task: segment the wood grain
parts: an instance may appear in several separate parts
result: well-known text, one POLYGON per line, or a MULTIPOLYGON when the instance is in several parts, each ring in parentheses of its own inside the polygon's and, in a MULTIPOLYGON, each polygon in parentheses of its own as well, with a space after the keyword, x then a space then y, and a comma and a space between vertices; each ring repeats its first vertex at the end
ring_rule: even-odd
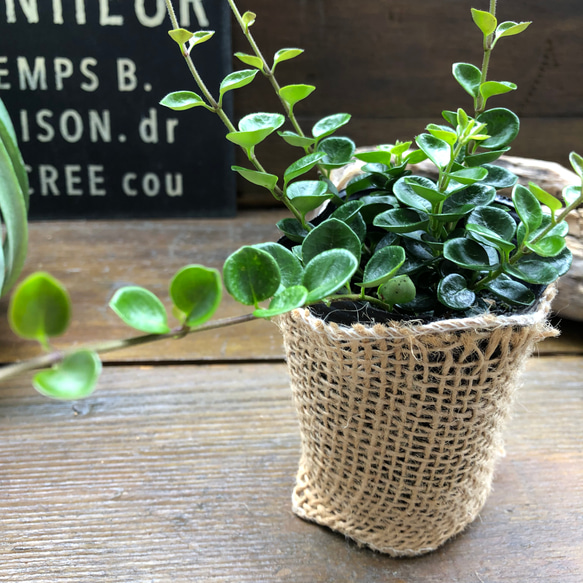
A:
MULTIPOLYGON (((124 285, 141 285, 158 294, 169 308, 168 283, 176 271, 186 264, 201 264, 221 269, 225 259, 240 246, 278 238, 275 223, 288 213, 268 212, 241 213, 238 219, 134 221, 72 221, 36 222, 31 224, 29 251, 25 273, 40 270, 48 271, 63 282, 70 292, 74 306, 72 326, 66 336, 57 340, 56 345, 129 337, 137 334, 122 323, 107 305, 114 292, 124 285)), ((267 322, 253 322, 229 329, 191 336, 178 342, 169 341, 109 355, 108 359, 155 361, 171 360, 188 361, 282 357, 281 343, 275 327, 267 322)), ((6 362, 38 353, 37 344, 16 339, 9 329, 5 318, 0 318, 0 361, 6 362)), ((225 299, 216 317, 227 317, 253 311, 231 299, 225 292, 225 299)), ((0 304, 0 313, 5 312, 7 302, 5 298, 0 304)))
POLYGON ((491 496, 478 520, 461 535, 435 553, 418 559, 396 560, 364 550, 318 526, 304 522, 290 513, 290 495, 299 454, 299 435, 283 364, 249 364, 237 366, 107 367, 97 392, 86 401, 74 404, 49 401, 31 391, 24 380, 0 387, 0 582, 95 581, 145 583, 229 582, 406 583, 580 583, 583 579, 583 439, 582 358, 562 357, 531 359, 507 434, 507 456, 500 462, 491 496))
MULTIPOLYGON (((106 305, 117 288, 131 284, 144 286, 158 294, 169 308, 167 285, 173 274, 185 264, 198 263, 220 269, 227 256, 242 245, 277 239, 274 224, 288 212, 278 211, 244 211, 237 219, 138 221, 101 221, 35 222, 30 225, 30 247, 25 274, 38 270, 48 271, 63 282, 69 290, 73 303, 73 320, 69 333, 55 341, 56 347, 130 337, 136 334, 122 323, 106 305)), ((217 362, 249 360, 283 360, 283 349, 279 330, 269 322, 258 321, 220 330, 193 335, 178 341, 166 341, 103 355, 106 362, 217 362)), ((0 318, 0 362, 5 363, 34 356, 40 353, 36 343, 19 340, 9 329, 6 318, 0 318)), ((561 338, 546 341, 539 346, 540 353, 583 354, 583 337, 580 326, 558 319, 557 324, 563 333, 561 338)), ((228 317, 252 311, 238 304, 226 294, 216 317, 228 317)), ((0 303, 0 313, 5 313, 8 301, 5 297, 0 303)))

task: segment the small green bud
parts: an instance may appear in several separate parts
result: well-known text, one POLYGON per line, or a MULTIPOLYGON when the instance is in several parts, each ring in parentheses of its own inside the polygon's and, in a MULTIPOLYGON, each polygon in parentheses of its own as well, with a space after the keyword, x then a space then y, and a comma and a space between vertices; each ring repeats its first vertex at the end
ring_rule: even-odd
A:
POLYGON ((401 275, 391 279, 379 287, 379 295, 382 300, 391 306, 398 304, 404 304, 413 301, 416 296, 416 288, 409 276, 405 275, 401 275))

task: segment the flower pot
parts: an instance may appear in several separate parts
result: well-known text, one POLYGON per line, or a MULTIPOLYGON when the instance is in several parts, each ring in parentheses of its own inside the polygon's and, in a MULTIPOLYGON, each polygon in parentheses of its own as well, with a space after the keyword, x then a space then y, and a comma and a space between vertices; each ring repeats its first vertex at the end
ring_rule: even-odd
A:
POLYGON ((503 452, 502 430, 510 409, 519 375, 536 341, 553 333, 546 320, 555 288, 545 291, 535 312, 511 316, 488 316, 436 322, 422 325, 409 322, 347 327, 324 321, 303 308, 280 317, 278 324, 283 334, 294 399, 300 423, 302 451, 293 498, 293 510, 300 517, 328 527, 367 547, 395 556, 416 556, 433 550, 458 533, 476 518, 490 491, 495 463, 503 452))

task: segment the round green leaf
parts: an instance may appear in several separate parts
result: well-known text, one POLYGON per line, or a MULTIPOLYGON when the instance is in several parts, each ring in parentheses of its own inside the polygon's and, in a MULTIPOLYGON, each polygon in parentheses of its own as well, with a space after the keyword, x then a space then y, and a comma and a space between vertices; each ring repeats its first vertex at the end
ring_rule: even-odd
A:
POLYGON ((221 276, 217 270, 199 265, 188 265, 178 271, 171 281, 169 289, 170 296, 175 307, 183 316, 182 320, 185 325, 193 327, 198 326, 211 318, 220 304, 222 292, 221 276))
POLYGON ((287 168, 284 173, 284 183, 286 184, 309 171, 325 157, 325 153, 321 152, 314 152, 316 153, 309 154, 299 159, 287 168))
POLYGON ((462 310, 471 307, 475 301, 476 297, 474 292, 468 289, 467 283, 464 277, 459 274, 450 274, 441 280, 438 285, 437 293, 439 301, 446 306, 455 310, 462 310))
POLYGON ((196 45, 201 44, 207 41, 213 37, 216 31, 205 30, 201 30, 194 33, 191 38, 189 42, 190 48, 196 45))
POLYGON ((427 158, 427 154, 421 150, 413 150, 404 157, 403 161, 407 164, 417 164, 426 160, 427 158))
POLYGON ((477 98, 479 94, 479 90, 481 79, 481 71, 475 65, 464 63, 454 63, 452 67, 452 72, 454 77, 466 92, 470 94, 472 97, 477 98))
POLYGON ((453 193, 444 203, 442 211, 442 215, 459 215, 459 218, 478 207, 487 206, 495 200, 496 194, 495 188, 482 184, 474 184, 453 193))
POLYGON ((333 294, 339 289, 349 282, 351 278, 358 266, 358 260, 351 252, 345 249, 333 249, 323 252, 311 259, 307 265, 304 273, 303 282, 304 287, 308 289, 308 295, 306 299, 306 303, 311 303, 322 299, 333 294))
POLYGON ((487 164, 485 164, 481 167, 487 171, 487 175, 481 182, 482 184, 490 186, 496 189, 512 188, 516 183, 518 179, 516 175, 508 170, 499 166, 487 164))
POLYGON ((546 236, 535 244, 527 243, 527 247, 533 251, 538 255, 544 257, 554 257, 558 255, 562 252, 566 245, 566 241, 564 237, 557 235, 552 235, 550 236, 546 236))
POLYGON ((308 298, 308 291, 303 285, 297 285, 284 289, 274 296, 267 309, 256 309, 253 313, 256 317, 269 318, 277 316, 303 306, 308 298))
POLYGON ((526 256, 515 264, 511 265, 505 265, 504 270, 508 275, 528 283, 547 285, 555 281, 559 276, 559 272, 553 265, 548 263, 542 258, 530 256, 526 256))
POLYGON ((33 379, 33 387, 42 394, 56 399, 69 400, 81 399, 90 395, 95 388, 102 369, 101 361, 95 352, 88 350, 81 350, 65 357, 62 362, 51 369, 37 373, 33 379))
POLYGON ((574 205, 580 199, 582 194, 582 190, 580 186, 572 186, 574 185, 565 187, 562 191, 562 197, 564 201, 566 206, 574 205))
POLYGON ((458 137, 455 131, 450 128, 446 126, 434 124, 429 124, 426 129, 428 130, 431 135, 442 140, 446 142, 453 147, 457 141, 458 137))
POLYGON ((58 336, 65 332, 69 324, 71 316, 71 302, 68 293, 62 284, 47 273, 43 272, 37 272, 26 278, 15 290, 11 298, 8 314, 10 326, 16 334, 24 338, 37 340, 45 345, 47 338, 58 336))
POLYGON ((476 209, 469 215, 467 220, 468 224, 475 224, 486 228, 505 241, 511 242, 515 236, 516 230, 516 223, 509 213, 503 210, 491 207, 482 207, 476 209))
POLYGON ((277 184, 278 178, 276 175, 271 174, 248 169, 238 166, 232 166, 231 169, 239 173, 244 178, 250 182, 259 186, 261 186, 267 189, 271 192, 273 192, 277 184))
POLYGON ((327 250, 338 249, 344 249, 348 251, 359 260, 361 255, 361 241, 354 231, 344 222, 335 218, 329 218, 309 232, 302 244, 302 256, 305 263, 310 262, 315 257, 327 250))
POLYGON ((518 23, 511 21, 501 23, 497 28, 496 33, 496 41, 500 38, 517 35, 527 29, 531 22, 524 22, 518 23))
POLYGON ((284 116, 280 114, 266 113, 254 113, 246 116, 240 120, 238 126, 240 131, 228 133, 225 138, 246 149, 250 149, 260 143, 281 126, 285 121, 284 116))
POLYGON ((349 122, 351 118, 350 114, 343 113, 339 114, 334 114, 321 119, 312 127, 312 134, 315 139, 320 140, 334 133, 335 131, 349 122))
POLYGON ((494 150, 471 155, 464 158, 465 165, 469 167, 474 167, 483 165, 494 161, 498 159, 508 151, 511 149, 508 147, 498 150, 494 150))
POLYGON ((314 210, 327 200, 331 199, 333 194, 328 192, 328 188, 326 183, 322 181, 298 181, 289 185, 286 191, 287 196, 297 210, 304 216, 308 212, 314 210))
POLYGON ((562 208, 562 204, 561 201, 537 185, 529 181, 528 188, 535 196, 540 203, 545 205, 551 210, 553 214, 562 208))
POLYGON ((371 163, 382 164, 386 166, 390 166, 394 155, 390 151, 382 149, 378 149, 373 151, 368 152, 364 152, 355 154, 355 158, 362 161, 366 163, 371 163))
POLYGON ((404 178, 404 183, 412 189, 414 193, 433 204, 437 204, 442 202, 446 199, 448 195, 439 191, 436 184, 429 179, 417 176, 413 176, 404 178))
POLYGON ((256 68, 263 71, 264 65, 263 61, 261 58, 254 55, 251 55, 240 52, 237 52, 233 55, 245 64, 256 68))
POLYGON ((284 139, 285 142, 293 146, 304 148, 312 146, 315 142, 315 139, 302 136, 294 132, 290 131, 282 131, 277 134, 284 139))
POLYGON ((374 226, 380 227, 395 233, 407 233, 420 230, 425 230, 429 222, 429 217, 425 214, 412 209, 392 209, 379 214, 373 221, 374 226))
POLYGON ((160 104, 170 109, 178 111, 190 109, 199 106, 208 107, 207 105, 201 97, 195 93, 188 91, 178 91, 166 95, 160 102, 160 104))
POLYGON ((569 156, 569 160, 572 167, 576 174, 581 178, 583 178, 583 157, 575 152, 571 152, 569 156))
POLYGON ((242 16, 242 21, 245 29, 245 33, 247 33, 249 28, 250 27, 255 23, 257 15, 254 12, 250 11, 246 11, 242 16))
POLYGON ((281 286, 285 288, 301 284, 303 273, 303 268, 298 258, 289 250, 278 243, 272 242, 268 242, 254 245, 254 247, 270 254, 276 262, 279 268, 281 276, 281 286))
POLYGON ((258 303, 272 297, 278 290, 281 280, 281 275, 276 260, 267 252, 250 246, 244 246, 228 257, 224 264, 223 275, 227 291, 239 302, 246 305, 253 305, 257 307, 258 303))
POLYGON ((320 166, 327 169, 339 168, 351 162, 356 146, 354 142, 348 138, 342 137, 331 137, 323 140, 319 143, 318 150, 325 153, 325 157, 320 161, 320 166))
POLYGON ((452 147, 446 142, 429 134, 422 134, 416 137, 416 142, 419 147, 438 168, 445 168, 450 163, 452 154, 452 147))
POLYGON ((517 89, 516 84, 509 82, 504 81, 500 82, 492 81, 486 81, 480 85, 479 91, 483 98, 486 100, 493 96, 500 95, 504 94, 517 89))
POLYGON ((292 59, 303 53, 304 51, 303 49, 295 48, 285 48, 277 51, 274 56, 274 60, 272 68, 272 71, 274 71, 277 65, 281 62, 292 59))
POLYGON ((177 44, 182 45, 188 42, 194 35, 193 33, 183 28, 179 28, 168 31, 169 36, 174 40, 177 44))
POLYGON ((541 206, 536 197, 525 187, 521 185, 516 185, 512 194, 512 198, 516 211, 527 230, 527 234, 535 231, 541 225, 543 218, 543 214, 541 206))
POLYGON ((492 271, 496 266, 491 265, 490 255, 483 245, 470 239, 459 237, 445 241, 444 250, 444 256, 449 260, 461 267, 475 271, 492 271))
POLYGON ((478 122, 486 124, 486 133, 491 137, 480 142, 481 147, 491 150, 497 150, 507 146, 517 137, 520 129, 520 119, 511 111, 504 108, 494 108, 484 112, 477 117, 478 122))
POLYGON ((394 276, 406 260, 405 251, 401 246, 385 246, 375 252, 371 258, 367 263, 364 270, 363 282, 355 284, 361 287, 375 287, 384 283, 394 276))
POLYGON ((127 286, 116 291, 109 304, 112 310, 120 317, 123 322, 132 327, 143 332, 157 334, 162 334, 169 331, 166 311, 164 306, 160 300, 150 291, 141 287, 133 286, 127 286))
POLYGON ((315 86, 300 84, 288 85, 281 88, 279 92, 280 97, 293 109, 296 103, 306 98, 315 90, 315 86))
POLYGON ((286 218, 279 221, 276 225, 279 230, 287 237, 293 242, 297 243, 301 243, 304 239, 307 236, 308 232, 301 223, 300 221, 294 218, 286 218))
POLYGON ((535 296, 533 292, 523 284, 512 279, 504 274, 502 274, 487 284, 486 288, 507 302, 513 305, 530 306, 535 300, 535 296))
MULTIPOLYGON (((411 182, 404 177, 398 180, 394 185, 393 190, 396 197, 404 206, 424 213, 432 210, 432 205, 430 201, 416 193, 412 186, 411 182)), ((435 183, 428 178, 422 177, 415 177, 415 184, 431 189, 435 189, 436 187, 435 183)))
POLYGON ((464 168, 450 173, 448 176, 457 182, 461 184, 467 185, 471 185, 481 181, 488 177, 488 170, 482 167, 478 167, 476 168, 464 168))
POLYGON ((246 86, 252 82, 258 72, 257 68, 250 70, 246 70, 236 71, 226 76, 220 84, 220 94, 221 100, 225 93, 232 90, 246 86))
POLYGON ((471 11, 472 17, 474 22, 482 32, 484 36, 488 36, 496 31, 497 24, 497 20, 495 16, 489 12, 485 11, 479 10, 472 8, 471 11))

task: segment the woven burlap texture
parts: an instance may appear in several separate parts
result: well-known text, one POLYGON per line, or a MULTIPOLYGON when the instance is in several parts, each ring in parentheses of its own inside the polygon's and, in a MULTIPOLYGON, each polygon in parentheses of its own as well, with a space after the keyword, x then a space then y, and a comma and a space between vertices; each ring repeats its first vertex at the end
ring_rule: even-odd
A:
POLYGON ((553 333, 546 320, 554 290, 548 290, 535 314, 509 317, 485 316, 473 319, 452 320, 426 325, 365 326, 357 324, 350 328, 324 322, 302 308, 283 316, 277 322, 283 334, 294 399, 300 423, 302 452, 292 501, 295 514, 346 535, 357 543, 394 556, 415 556, 435 549, 474 520, 489 495, 496 459, 503 453, 502 428, 510 410, 517 379, 536 341, 553 333))

